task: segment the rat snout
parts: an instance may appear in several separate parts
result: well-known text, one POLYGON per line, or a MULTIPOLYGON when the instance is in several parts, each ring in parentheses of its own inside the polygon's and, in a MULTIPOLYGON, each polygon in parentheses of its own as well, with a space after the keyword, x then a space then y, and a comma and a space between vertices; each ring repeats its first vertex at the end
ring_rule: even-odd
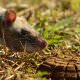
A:
POLYGON ((41 49, 44 49, 47 45, 47 41, 42 39, 40 39, 39 38, 38 43, 41 49))

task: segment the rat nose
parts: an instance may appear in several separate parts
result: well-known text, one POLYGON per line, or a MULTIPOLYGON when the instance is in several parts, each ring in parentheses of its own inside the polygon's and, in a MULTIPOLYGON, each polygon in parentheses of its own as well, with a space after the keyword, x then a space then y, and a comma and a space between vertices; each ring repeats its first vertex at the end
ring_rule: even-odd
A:
POLYGON ((47 45, 47 42, 44 40, 39 40, 39 46, 42 48, 40 49, 44 49, 47 45))

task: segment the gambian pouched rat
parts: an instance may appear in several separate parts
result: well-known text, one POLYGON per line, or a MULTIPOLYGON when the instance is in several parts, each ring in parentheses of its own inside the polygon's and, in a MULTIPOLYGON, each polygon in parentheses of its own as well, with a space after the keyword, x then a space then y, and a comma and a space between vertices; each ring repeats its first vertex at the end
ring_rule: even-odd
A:
POLYGON ((27 22, 25 18, 21 16, 17 16, 15 12, 15 11, 9 9, 5 9, 0 7, 0 38, 2 39, 4 35, 5 42, 7 47, 14 51, 23 51, 24 49, 28 52, 34 52, 39 51, 45 48, 47 44, 46 40, 39 36, 38 32, 35 31, 27 22))

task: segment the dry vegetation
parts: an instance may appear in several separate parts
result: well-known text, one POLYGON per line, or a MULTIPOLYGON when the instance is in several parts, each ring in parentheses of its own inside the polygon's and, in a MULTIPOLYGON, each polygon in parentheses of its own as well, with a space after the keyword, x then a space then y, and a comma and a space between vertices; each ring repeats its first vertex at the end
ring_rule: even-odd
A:
POLYGON ((48 47, 44 50, 39 53, 37 52, 34 54, 29 53, 25 52, 20 52, 22 53, 16 52, 18 53, 13 52, 6 48, 5 49, 5 45, 0 45, 0 80, 46 80, 48 79, 41 77, 44 75, 50 73, 42 72, 37 72, 37 69, 41 63, 42 64, 47 58, 49 58, 53 56, 57 56, 60 58, 64 58, 65 53, 66 54, 69 55, 73 55, 80 56, 80 11, 79 13, 80 7, 80 0, 45 0, 30 0, 28 3, 28 0, 24 0, 26 1, 21 4, 19 1, 21 0, 16 0, 14 1, 15 3, 11 5, 9 4, 13 2, 6 2, 9 0, 2 0, 0 4, 5 7, 12 8, 14 8, 19 16, 24 15, 29 24, 33 25, 36 30, 36 31, 40 32, 41 35, 46 39, 48 43, 48 47), (16 3, 16 7, 15 5, 16 3), (26 4, 23 4, 24 3, 26 4))

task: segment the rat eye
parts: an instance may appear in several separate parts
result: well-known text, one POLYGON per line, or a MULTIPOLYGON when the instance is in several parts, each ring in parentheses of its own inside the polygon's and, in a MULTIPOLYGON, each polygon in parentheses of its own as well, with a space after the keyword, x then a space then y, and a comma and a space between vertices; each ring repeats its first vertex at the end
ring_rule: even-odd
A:
POLYGON ((14 22, 16 18, 16 14, 14 10, 7 10, 5 14, 5 21, 8 22, 14 22))
POLYGON ((22 29, 21 32, 22 37, 23 36, 30 35, 30 32, 28 31, 26 31, 22 29))

